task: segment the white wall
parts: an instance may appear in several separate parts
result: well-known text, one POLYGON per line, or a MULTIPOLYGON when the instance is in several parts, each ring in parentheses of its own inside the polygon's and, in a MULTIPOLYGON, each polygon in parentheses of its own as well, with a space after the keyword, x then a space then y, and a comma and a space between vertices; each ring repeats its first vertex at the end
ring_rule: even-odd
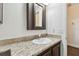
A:
POLYGON ((16 3, 4 3, 3 6, 3 24, 0 24, 0 40, 12 38, 24 36, 33 35, 41 33, 46 33, 46 30, 27 30, 26 27, 27 29, 26 24, 26 15, 27 17, 26 12, 26 4, 16 3))
POLYGON ((62 40, 63 44, 62 42, 63 46, 63 51, 62 49, 63 53, 61 54, 66 55, 67 55, 67 46, 66 33, 66 23, 67 19, 66 15, 68 14, 66 14, 67 12, 66 8, 67 10, 66 5, 67 4, 62 4, 56 3, 58 4, 49 4, 47 8, 47 22, 48 26, 47 27, 47 32, 51 34, 57 34, 62 35, 62 40))
POLYGON ((47 28, 48 27, 47 31, 48 29, 48 33, 52 33, 50 34, 54 33, 52 34, 58 34, 60 32, 56 32, 61 29, 60 24, 61 26, 61 20, 60 20, 62 17, 60 4, 49 4, 48 7, 47 12, 48 10, 47 15, 47 17, 48 21, 47 19, 48 24, 47 28))

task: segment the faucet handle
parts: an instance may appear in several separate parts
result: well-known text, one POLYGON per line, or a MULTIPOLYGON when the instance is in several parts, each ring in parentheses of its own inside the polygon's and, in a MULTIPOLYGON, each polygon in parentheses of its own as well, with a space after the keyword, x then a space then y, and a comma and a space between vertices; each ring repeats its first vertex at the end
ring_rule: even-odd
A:
POLYGON ((40 39, 41 35, 41 34, 38 35, 40 39))

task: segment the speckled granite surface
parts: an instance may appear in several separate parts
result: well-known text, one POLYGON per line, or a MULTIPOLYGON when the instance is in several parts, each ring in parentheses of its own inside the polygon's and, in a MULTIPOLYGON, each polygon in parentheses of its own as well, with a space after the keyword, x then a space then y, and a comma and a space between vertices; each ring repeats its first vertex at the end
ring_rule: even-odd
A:
POLYGON ((21 42, 19 42, 12 44, 11 44, 0 46, 0 52, 5 51, 9 49, 11 49, 11 56, 33 56, 37 55, 51 46, 52 46, 62 40, 60 38, 52 37, 47 37, 53 41, 49 44, 45 45, 40 45, 34 44, 33 45, 32 40, 28 41, 23 42, 25 41, 21 42))

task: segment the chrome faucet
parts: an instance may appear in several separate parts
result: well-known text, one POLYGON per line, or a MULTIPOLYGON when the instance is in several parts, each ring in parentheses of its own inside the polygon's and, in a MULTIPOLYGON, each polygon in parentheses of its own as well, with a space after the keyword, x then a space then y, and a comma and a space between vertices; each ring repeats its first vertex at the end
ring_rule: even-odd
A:
POLYGON ((41 34, 39 34, 38 36, 40 39, 41 35, 41 34))

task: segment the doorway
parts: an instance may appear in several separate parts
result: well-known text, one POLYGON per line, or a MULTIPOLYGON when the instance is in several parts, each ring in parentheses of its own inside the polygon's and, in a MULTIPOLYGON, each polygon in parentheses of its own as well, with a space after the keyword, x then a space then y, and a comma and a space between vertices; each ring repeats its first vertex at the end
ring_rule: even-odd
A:
POLYGON ((79 4, 77 3, 71 3, 73 4, 68 4, 67 7, 67 14, 68 18, 67 23, 67 34, 68 40, 67 38, 68 46, 68 55, 71 56, 79 56, 79 4))

